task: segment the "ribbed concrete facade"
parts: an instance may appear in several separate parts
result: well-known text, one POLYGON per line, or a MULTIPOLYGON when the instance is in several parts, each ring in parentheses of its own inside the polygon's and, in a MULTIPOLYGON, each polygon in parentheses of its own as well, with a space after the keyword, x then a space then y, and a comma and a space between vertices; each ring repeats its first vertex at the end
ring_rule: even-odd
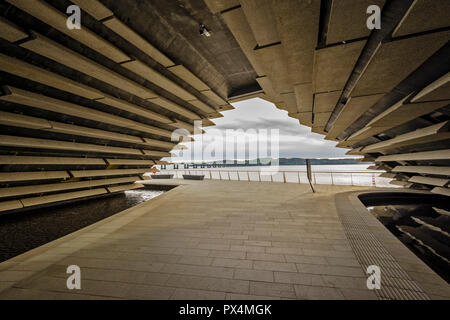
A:
MULTIPOLYGON (((0 99, 1 148, 0 163, 2 169, 0 173, 0 212, 15 210, 117 192, 142 187, 134 181, 142 179, 142 174, 146 172, 163 157, 169 156, 179 140, 172 141, 172 132, 177 129, 185 129, 187 134, 192 133, 194 120, 201 120, 203 126, 215 125, 210 119, 221 116, 219 111, 232 109, 231 105, 215 92, 219 86, 210 79, 211 86, 201 80, 182 64, 181 57, 169 57, 154 46, 148 39, 149 34, 141 34, 121 20, 107 7, 97 1, 25 1, 1 1, 0 8, 2 15, 0 19, 0 65, 2 92, 0 99), (81 29, 68 29, 66 8, 74 3, 82 8, 81 29)), ((120 12, 128 12, 125 1, 120 12)))
POLYGON ((449 82, 450 32, 448 15, 450 2, 445 0, 333 0, 240 0, 171 1, 55 0, 0 0, 0 76, 2 88, 0 99, 0 212, 15 210, 117 192, 142 186, 133 183, 163 157, 169 156, 178 142, 171 139, 173 130, 182 128, 192 133, 194 120, 201 120, 204 126, 214 125, 211 119, 223 116, 219 112, 232 109, 230 102, 257 96, 270 101, 327 139, 338 141, 338 146, 350 149, 349 154, 364 155, 364 160, 377 162, 376 168, 388 171, 383 175, 394 179, 392 183, 406 187, 430 190, 434 193, 450 195, 449 82), (372 4, 381 7, 381 29, 368 30, 366 8, 372 4), (67 7, 74 4, 81 8, 81 30, 67 28, 67 7), (200 35, 199 27, 202 23, 212 32, 211 38, 200 35))
POLYGON ((238 0, 234 1, 206 0, 211 11, 222 17, 258 74, 257 80, 264 92, 264 98, 274 103, 279 108, 285 110, 302 124, 311 127, 313 132, 324 134, 326 139, 338 141, 338 147, 351 149, 347 154, 364 156, 363 161, 376 161, 376 166, 370 168, 387 170, 382 176, 393 178, 392 183, 409 188, 426 189, 438 194, 449 195, 450 134, 448 124, 449 117, 450 87, 449 60, 450 54, 450 22, 445 13, 450 10, 450 2, 428 0, 406 1, 356 1, 346 0, 304 1, 238 0), (378 5, 381 10, 381 29, 369 30, 366 24, 369 15, 365 12, 370 5, 378 5))

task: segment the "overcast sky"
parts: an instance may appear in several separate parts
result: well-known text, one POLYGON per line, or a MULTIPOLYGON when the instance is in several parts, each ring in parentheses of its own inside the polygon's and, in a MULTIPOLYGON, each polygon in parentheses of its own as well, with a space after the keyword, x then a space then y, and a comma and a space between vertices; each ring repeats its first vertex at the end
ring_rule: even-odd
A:
POLYGON ((299 120, 288 117, 287 111, 279 110, 274 104, 258 98, 245 101, 234 103, 235 109, 223 112, 224 117, 215 119, 216 126, 207 127, 203 128, 206 134, 194 136, 195 142, 183 144, 189 149, 173 152, 179 156, 172 161, 189 160, 214 160, 220 160, 233 158, 241 160, 245 158, 249 159, 270 157, 291 158, 295 157, 302 158, 316 158, 339 157, 345 156, 346 149, 336 148, 337 142, 325 140, 323 135, 312 133, 310 128, 299 124, 299 120), (246 143, 237 143, 236 137, 248 139, 246 143), (250 155, 248 151, 251 145, 256 146, 259 142, 260 147, 251 149, 250 155), (261 147, 267 146, 269 152, 267 155, 261 147), (230 156, 232 147, 235 151, 234 156, 230 156), (241 132, 231 132, 241 128, 241 132))

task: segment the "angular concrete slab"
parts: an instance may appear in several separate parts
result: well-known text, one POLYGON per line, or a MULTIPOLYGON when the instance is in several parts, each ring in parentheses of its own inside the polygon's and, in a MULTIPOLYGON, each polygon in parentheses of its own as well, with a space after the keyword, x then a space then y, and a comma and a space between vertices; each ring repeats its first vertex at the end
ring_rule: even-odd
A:
POLYGON ((114 17, 103 22, 103 24, 128 41, 138 48, 153 59, 165 67, 173 66, 174 62, 156 48, 140 35, 136 32, 130 28, 117 18, 114 17))
POLYGON ((259 63, 263 68, 265 72, 264 73, 271 80, 273 88, 276 93, 292 92, 293 82, 287 63, 287 59, 282 43, 277 44, 271 45, 266 47, 256 48, 254 51, 255 56, 259 63))
POLYGON ((205 2, 210 10, 212 11, 210 12, 216 13, 235 7, 240 5, 239 0, 205 0, 205 2))
POLYGON ((197 90, 202 91, 210 89, 205 83, 185 67, 182 65, 178 65, 166 68, 178 77, 186 82, 197 90))
POLYGON ((339 115, 332 128, 327 134, 326 139, 334 139, 347 128, 355 121, 375 104, 384 94, 379 94, 377 95, 373 95, 357 97, 351 97, 339 115))
POLYGON ((44 1, 40 0, 33 1, 31 2, 27 0, 8 0, 9 3, 13 5, 51 26, 63 33, 107 57, 112 60, 118 63, 130 60, 129 56, 109 42, 87 28, 75 29, 72 30, 68 28, 66 24, 67 20, 67 16, 63 13, 44 1))
POLYGON ((424 88, 414 96, 411 100, 411 102, 422 102, 429 101, 446 100, 450 100, 450 72, 449 72, 429 85, 424 88))
POLYGON ((351 40, 370 36, 371 30, 367 29, 366 22, 369 16, 366 12, 368 7, 371 5, 377 5, 382 9, 386 1, 384 0, 364 0, 360 1, 344 0, 334 1, 332 3, 330 18, 327 35, 327 44, 332 44, 341 42, 347 40, 351 40))
POLYGON ((351 94, 357 96, 389 92, 405 78, 414 71, 447 42, 450 40, 450 31, 445 31, 394 41, 383 44, 362 75, 351 94))
POLYGON ((281 99, 286 103, 286 109, 288 112, 289 113, 297 113, 298 111, 296 97, 294 93, 292 92, 288 93, 284 93, 280 95, 281 99))
POLYGON ((249 32, 250 28, 249 24, 243 11, 241 7, 238 7, 234 9, 221 14, 221 15, 235 38, 239 44, 242 50, 251 64, 255 70, 258 76, 263 76, 265 75, 264 71, 255 56, 254 51, 257 45, 256 40, 252 32, 249 32))
POLYGON ((125 68, 139 75, 145 79, 168 91, 184 100, 192 100, 196 98, 196 97, 176 83, 155 70, 139 60, 134 60, 136 61, 127 62, 120 64, 125 68))
POLYGON ((295 85, 294 88, 295 96, 296 94, 297 105, 299 112, 308 112, 312 111, 313 105, 313 101, 312 84, 310 83, 307 83, 303 84, 295 85))
POLYGON ((440 108, 444 107, 450 103, 450 99, 446 101, 424 102, 420 103, 406 104, 397 104, 380 114, 371 121, 368 125, 372 127, 385 126, 393 126, 401 124, 418 117, 429 113, 440 108))
POLYGON ((44 196, 21 199, 22 204, 23 203, 24 207, 28 207, 50 203, 69 200, 97 195, 106 194, 107 190, 104 188, 93 189, 89 190, 79 191, 49 195, 44 196))
POLYGON ((314 119, 313 123, 315 127, 322 127, 326 125, 331 114, 331 112, 324 112, 322 113, 314 113, 314 119))
POLYGON ((446 0, 416 0, 410 9, 399 25, 393 33, 393 37, 397 37, 442 28, 449 27, 450 23, 448 17, 448 12, 450 12, 450 2, 446 0))
MULTIPOLYGON (((317 36, 319 27, 320 5, 319 1, 306 1, 285 0, 281 1, 272 1, 273 12, 277 23, 276 27, 287 59, 286 63, 292 78, 293 83, 307 83, 312 81, 314 50, 317 44, 317 36)), ((265 28, 269 27, 266 23, 265 28)))
POLYGON ((24 39, 28 37, 28 34, 23 30, 22 29, 11 22, 2 17, 0 17, 0 37, 7 40, 7 41, 12 42, 18 41, 24 39))
POLYGON ((109 84, 118 88, 120 88, 144 99, 156 97, 157 95, 149 89, 97 63, 55 42, 40 35, 36 35, 36 39, 31 40, 21 44, 20 46, 58 62, 109 84))
POLYGON ((223 106, 227 105, 227 102, 224 100, 218 95, 213 91, 210 89, 208 90, 201 91, 201 93, 209 99, 213 101, 216 105, 217 106, 223 106))
POLYGON ((273 12, 272 4, 272 0, 241 0, 240 2, 243 10, 253 34, 259 46, 264 46, 276 43, 280 41, 276 26, 276 21, 273 12))
POLYGON ((100 2, 97 0, 73 0, 72 2, 77 5, 96 19, 98 20, 102 20, 108 17, 109 17, 113 16, 113 12, 106 7, 100 2))
POLYGON ((315 94, 314 99, 314 113, 328 112, 332 112, 334 109, 341 95, 342 91, 333 91, 335 92, 319 93, 315 94))
POLYGON ((190 119, 195 120, 200 119, 200 116, 186 108, 179 105, 163 97, 157 97, 159 98, 154 98, 146 100, 157 105, 172 112, 177 113, 186 117, 190 119))
POLYGON ((0 70, 40 83, 90 99, 96 99, 103 98, 105 94, 95 89, 44 69, 35 66, 18 59, 6 55, 0 54, 0 70))

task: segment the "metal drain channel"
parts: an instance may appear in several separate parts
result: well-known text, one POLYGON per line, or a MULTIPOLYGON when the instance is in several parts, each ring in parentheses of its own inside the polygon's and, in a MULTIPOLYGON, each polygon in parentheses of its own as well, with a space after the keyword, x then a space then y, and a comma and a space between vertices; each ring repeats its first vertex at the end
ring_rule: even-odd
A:
POLYGON ((397 262, 394 258, 372 232, 368 227, 370 218, 367 211, 363 212, 355 208, 348 197, 349 193, 336 195, 336 205, 339 217, 344 228, 347 238, 358 261, 365 272, 368 266, 373 265, 379 266, 381 270, 381 289, 374 291, 380 300, 429 300, 429 297, 422 289, 397 262))

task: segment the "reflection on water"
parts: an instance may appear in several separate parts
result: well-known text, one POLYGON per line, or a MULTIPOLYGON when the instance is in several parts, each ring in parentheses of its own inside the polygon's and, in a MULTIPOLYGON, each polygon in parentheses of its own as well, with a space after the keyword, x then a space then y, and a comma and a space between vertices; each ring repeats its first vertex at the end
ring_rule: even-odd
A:
POLYGON ((59 238, 138 204, 156 197, 165 192, 160 190, 150 190, 143 189, 139 190, 134 190, 106 197, 93 199, 46 208, 37 209, 29 211, 10 214, 0 216, 0 262, 59 238))
POLYGON ((432 269, 448 282, 450 282, 450 219, 449 212, 441 208, 434 207, 428 204, 413 204, 409 205, 389 205, 368 207, 369 211, 383 223, 391 232, 432 269))
POLYGON ((158 190, 127 190, 129 191, 125 191, 126 201, 127 205, 130 207, 149 200, 158 196, 165 192, 166 191, 158 190))

